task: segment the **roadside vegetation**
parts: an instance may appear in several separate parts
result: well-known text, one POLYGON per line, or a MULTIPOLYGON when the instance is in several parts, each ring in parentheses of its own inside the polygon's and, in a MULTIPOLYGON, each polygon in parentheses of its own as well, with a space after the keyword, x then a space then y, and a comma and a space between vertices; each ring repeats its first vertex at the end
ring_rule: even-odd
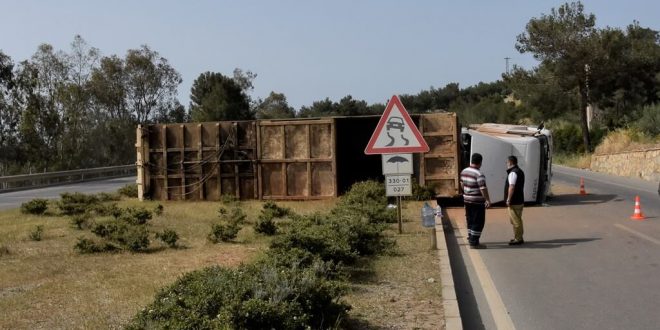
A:
MULTIPOLYGON (((280 329, 358 327, 401 323, 404 327, 440 323, 440 288, 436 254, 430 248, 430 236, 417 222, 405 222, 406 234, 397 236, 382 184, 368 182, 357 184, 351 192, 338 200, 276 203, 270 202, 228 200, 224 203, 200 202, 140 202, 113 194, 94 195, 66 194, 60 200, 48 201, 46 210, 39 215, 12 210, 0 212, 0 305, 6 316, 0 322, 2 328, 28 328, 39 326, 54 328, 203 328, 218 327, 257 328, 276 325, 280 329), (236 227, 228 234, 215 234, 217 225, 236 227), (382 316, 382 307, 391 304, 391 313, 382 316), (418 306, 408 310, 402 306, 418 306)), ((422 202, 409 202, 403 217, 416 220, 422 202)))

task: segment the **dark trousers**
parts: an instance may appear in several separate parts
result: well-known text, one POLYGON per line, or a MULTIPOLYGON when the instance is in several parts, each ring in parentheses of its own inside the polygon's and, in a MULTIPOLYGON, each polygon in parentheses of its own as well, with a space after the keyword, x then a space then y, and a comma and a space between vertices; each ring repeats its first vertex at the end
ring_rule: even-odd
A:
POLYGON ((485 204, 479 204, 465 203, 466 218, 467 222, 468 234, 468 240, 470 245, 475 245, 479 244, 479 240, 483 229, 485 224, 485 204))

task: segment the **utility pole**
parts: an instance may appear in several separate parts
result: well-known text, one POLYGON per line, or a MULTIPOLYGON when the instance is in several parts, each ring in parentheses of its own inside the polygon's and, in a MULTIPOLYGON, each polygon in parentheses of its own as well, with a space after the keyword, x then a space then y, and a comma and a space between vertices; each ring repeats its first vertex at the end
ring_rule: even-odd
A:
POLYGON ((508 76, 509 72, 509 60, 512 58, 508 57, 503 58, 505 59, 506 73, 508 76))

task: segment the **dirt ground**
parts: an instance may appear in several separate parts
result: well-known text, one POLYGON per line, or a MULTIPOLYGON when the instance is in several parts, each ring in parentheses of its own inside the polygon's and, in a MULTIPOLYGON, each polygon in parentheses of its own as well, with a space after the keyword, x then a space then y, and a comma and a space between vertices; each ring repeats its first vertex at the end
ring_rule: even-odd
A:
POLYGON ((397 252, 392 255, 379 257, 374 260, 371 265, 365 265, 364 275, 356 277, 357 283, 352 285, 353 292, 346 299, 354 307, 350 314, 353 329, 440 329, 444 328, 440 278, 440 267, 437 252, 431 248, 432 241, 430 229, 422 228, 419 213, 423 203, 415 202, 407 204, 403 212, 404 222, 404 233, 400 236, 396 231, 396 225, 392 226, 391 233, 397 242, 397 252))

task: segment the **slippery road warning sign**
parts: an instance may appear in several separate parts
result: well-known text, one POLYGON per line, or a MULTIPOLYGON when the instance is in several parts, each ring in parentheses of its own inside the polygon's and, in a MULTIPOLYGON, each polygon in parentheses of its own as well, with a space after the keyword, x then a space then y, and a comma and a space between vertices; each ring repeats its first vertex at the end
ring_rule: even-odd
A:
POLYGON ((428 152, 430 149, 399 99, 397 95, 393 95, 387 105, 385 110, 378 123, 377 127, 372 136, 365 150, 365 154, 380 154, 411 153, 428 152))

